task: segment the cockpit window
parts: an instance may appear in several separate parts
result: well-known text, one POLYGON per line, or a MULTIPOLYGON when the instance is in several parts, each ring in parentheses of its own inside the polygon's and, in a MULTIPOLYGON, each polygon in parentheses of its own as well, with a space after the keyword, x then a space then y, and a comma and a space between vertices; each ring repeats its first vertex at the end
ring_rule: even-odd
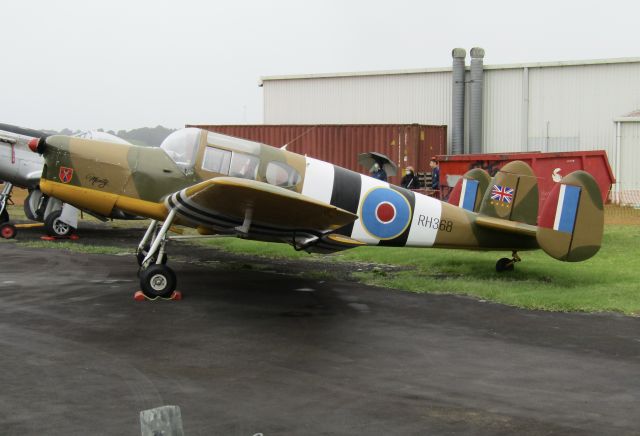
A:
POLYGON ((256 180, 257 172, 259 164, 259 158, 255 156, 233 152, 232 155, 229 171, 229 176, 256 180))
POLYGON ((202 167, 203 170, 220 174, 227 175, 229 174, 229 169, 231 158, 231 152, 210 146, 206 147, 202 167))
POLYGON ((266 177, 267 183, 282 187, 292 187, 296 185, 300 182, 301 178, 300 174, 293 168, 286 163, 273 161, 268 163, 266 170, 266 177))
POLYGON ((197 153, 197 149, 200 141, 201 130, 196 128, 184 128, 176 131, 169 135, 162 143, 160 147, 163 149, 176 164, 184 169, 191 169, 194 165, 197 153))
POLYGON ((257 177, 257 172, 259 165, 259 158, 251 155, 220 149, 216 147, 207 146, 202 165, 203 170, 233 177, 251 179, 255 180, 257 177))

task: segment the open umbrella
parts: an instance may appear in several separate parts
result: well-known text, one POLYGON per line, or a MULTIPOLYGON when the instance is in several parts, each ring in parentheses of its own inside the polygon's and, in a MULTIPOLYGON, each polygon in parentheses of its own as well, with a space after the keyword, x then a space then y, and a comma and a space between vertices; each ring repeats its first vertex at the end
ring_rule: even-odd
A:
POLYGON ((381 153, 375 152, 366 152, 358 155, 358 163, 368 169, 372 167, 374 163, 378 163, 380 167, 384 169, 388 176, 395 176, 397 173, 397 167, 395 163, 385 155, 381 153))

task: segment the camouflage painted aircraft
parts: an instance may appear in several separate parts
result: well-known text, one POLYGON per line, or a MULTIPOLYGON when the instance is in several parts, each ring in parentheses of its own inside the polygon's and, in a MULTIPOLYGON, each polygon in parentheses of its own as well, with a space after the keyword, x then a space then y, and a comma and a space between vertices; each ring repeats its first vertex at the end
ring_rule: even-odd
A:
POLYGON ((227 235, 258 240, 289 243, 297 250, 331 252, 367 245, 405 247, 438 247, 512 252, 511 258, 502 258, 495 264, 498 271, 513 269, 514 262, 521 261, 516 252, 541 248, 552 257, 564 261, 581 261, 592 257, 600 247, 603 229, 603 204, 597 184, 587 172, 577 171, 563 178, 550 195, 539 215, 537 179, 525 163, 516 161, 504 166, 493 179, 482 169, 470 170, 453 190, 451 204, 395 186, 325 162, 266 145, 193 128, 173 132, 158 148, 119 144, 98 145, 95 141, 63 136, 52 136, 30 143, 32 150, 44 154, 45 165, 40 183, 42 191, 82 209, 107 216, 119 211, 151 218, 151 223, 138 247, 137 256, 140 267, 140 286, 147 297, 169 297, 176 287, 176 275, 166 264, 167 233, 172 224, 193 227, 202 235, 227 235))

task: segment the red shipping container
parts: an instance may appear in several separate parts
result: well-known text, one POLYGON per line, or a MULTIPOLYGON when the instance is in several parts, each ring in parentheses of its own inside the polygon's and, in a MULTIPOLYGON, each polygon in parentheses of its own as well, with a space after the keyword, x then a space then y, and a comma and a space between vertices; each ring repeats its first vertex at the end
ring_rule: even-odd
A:
POLYGON ((433 156, 446 153, 447 131, 445 126, 434 126, 414 124, 403 125, 395 124, 364 124, 362 125, 190 125, 186 127, 196 127, 232 136, 259 142, 277 147, 287 146, 287 150, 329 162, 351 170, 365 174, 369 171, 358 164, 357 159, 360 153, 374 151, 387 155, 398 167, 398 176, 388 178, 390 182, 398 184, 402 176, 401 170, 412 165, 417 172, 429 172, 429 159, 433 156))
POLYGON ((546 153, 536 152, 456 155, 445 155, 437 156, 440 163, 440 183, 444 187, 443 191, 447 191, 447 187, 452 189, 460 177, 469 170, 475 168, 484 168, 492 177, 506 163, 517 160, 523 161, 530 165, 538 179, 540 209, 555 183, 559 182, 562 177, 576 170, 584 170, 588 172, 596 179, 602 194, 603 202, 606 202, 611 186, 615 181, 605 150, 592 151, 546 153))

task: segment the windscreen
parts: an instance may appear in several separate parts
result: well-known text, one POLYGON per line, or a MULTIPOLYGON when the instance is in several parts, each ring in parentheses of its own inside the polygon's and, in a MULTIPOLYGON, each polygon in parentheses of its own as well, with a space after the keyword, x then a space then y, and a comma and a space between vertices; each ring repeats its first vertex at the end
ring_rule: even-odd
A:
POLYGON ((194 166, 201 135, 201 130, 196 128, 185 128, 176 131, 171 134, 164 140, 160 146, 175 163, 184 169, 190 169, 194 166))

